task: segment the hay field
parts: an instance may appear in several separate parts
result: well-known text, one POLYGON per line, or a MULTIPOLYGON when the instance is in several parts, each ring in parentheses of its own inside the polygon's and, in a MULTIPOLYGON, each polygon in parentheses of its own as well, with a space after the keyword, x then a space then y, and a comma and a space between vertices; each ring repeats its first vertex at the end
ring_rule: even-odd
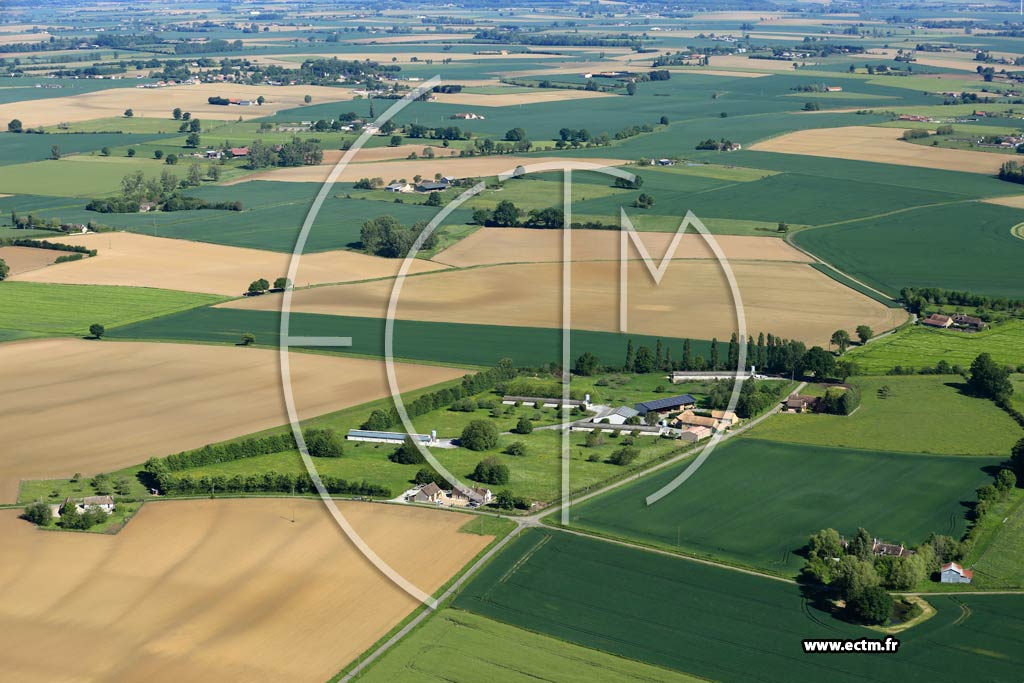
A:
MULTIPOLYGON (((38 270, 16 272, 12 280, 69 284, 97 284, 148 287, 233 296, 240 296, 252 281, 262 277, 271 282, 287 273, 291 254, 165 238, 125 232, 59 237, 58 241, 98 250, 97 256, 38 270)), ((296 280, 297 286, 352 281, 394 276, 400 267, 400 261, 340 250, 303 255, 296 280)), ((412 265, 410 272, 416 273, 436 270, 443 267, 418 258, 412 265)), ((60 252, 23 249, 49 255, 51 262, 60 252)), ((0 259, 7 250, 16 248, 0 248, 0 259)))
MULTIPOLYGON (((425 149, 432 149, 436 157, 447 157, 459 154, 459 149, 447 148, 438 145, 434 145, 424 142, 424 144, 405 144, 394 147, 387 146, 381 147, 364 147, 359 150, 354 158, 352 163, 400 160, 406 160, 412 152, 419 156, 423 155, 425 149)), ((333 167, 344 156, 345 152, 340 150, 324 150, 322 165, 333 167)))
MULTIPOLYGON (((0 454, 0 502, 14 501, 19 480, 97 473, 121 468, 144 460, 254 432, 287 423, 277 350, 197 345, 48 339, 0 344, 0 414, 5 415, 0 436, 5 445, 0 454)), ((300 417, 305 419, 389 395, 383 365, 380 361, 295 353, 290 355, 293 390, 300 417)), ((452 368, 405 365, 397 371, 403 390, 426 386, 462 375, 452 368)))
MULTIPOLYGON (((386 181, 404 178, 411 181, 416 174, 431 179, 436 172, 462 178, 471 177, 487 177, 513 171, 517 166, 551 162, 569 162, 577 160, 557 157, 525 157, 510 155, 492 155, 494 156, 466 157, 351 163, 338 175, 337 181, 355 182, 364 177, 381 177, 386 181)), ((292 182, 323 182, 330 173, 331 166, 320 165, 276 169, 251 174, 223 184, 228 185, 257 180, 292 182)), ((622 159, 600 158, 585 158, 586 162, 607 166, 622 166, 630 162, 622 159)))
MULTIPOLYGON (((561 263, 542 263, 485 267, 459 271, 444 271, 405 280, 396 314, 401 319, 535 327, 557 327, 561 325, 561 263)), ((868 324, 876 330, 890 329, 907 318, 901 309, 890 309, 839 284, 805 264, 777 262, 740 262, 732 265, 745 303, 748 329, 754 332, 763 331, 824 346, 835 329, 853 330, 858 324, 868 324)), ((669 265, 660 287, 656 287, 643 265, 634 262, 629 269, 629 331, 633 333, 697 339, 728 338, 736 328, 734 309, 724 275, 715 261, 678 260, 669 265)), ((618 332, 618 262, 576 262, 572 269, 573 304, 572 328, 618 332)), ((371 317, 384 317, 392 286, 391 280, 299 290, 293 298, 293 311, 371 317)), ((275 304, 262 299, 227 302, 221 307, 268 310, 275 304)))
POLYGON ((21 119, 26 127, 55 125, 61 122, 74 122, 107 117, 121 116, 126 109, 132 108, 135 116, 170 117, 171 109, 178 107, 191 112, 194 118, 222 120, 250 119, 272 115, 280 110, 303 106, 304 95, 312 95, 314 103, 347 101, 353 98, 352 90, 319 86, 252 86, 229 84, 198 84, 149 89, 135 88, 116 88, 77 95, 22 102, 14 102, 0 105, 0 120, 21 119), (247 107, 212 105, 207 101, 210 96, 256 100, 261 94, 267 100, 263 106, 252 105, 247 107))
POLYGON ((439 94, 435 95, 435 100, 440 103, 454 105, 488 107, 502 107, 598 98, 615 97, 616 95, 609 93, 579 90, 559 89, 545 89, 532 92, 519 92, 503 94, 481 94, 475 93, 439 94))
MULTIPOLYGON (((516 228, 480 229, 435 256, 434 261, 460 267, 509 263, 561 261, 563 231, 516 228)), ((809 262, 809 257, 779 238, 720 235, 714 237, 729 260, 743 260, 809 262)), ((574 230, 572 234, 572 261, 615 260, 619 258, 621 234, 616 232, 599 230, 574 230)), ((683 236, 674 257, 678 259, 714 259, 714 253, 699 234, 688 233, 683 236)), ((674 233, 640 232, 639 236, 652 258, 660 260, 674 237, 674 233)), ((627 258, 638 259, 639 255, 631 243, 627 258)))
MULTIPOLYGON (((327 680, 412 611, 418 603, 377 572, 342 535, 320 501, 262 499, 151 502, 116 536, 37 531, 11 510, 0 513, 0 540, 6 552, 0 571, 0 655, 4 681, 75 681, 81 683, 112 681, 272 681, 283 683, 327 680)), ((457 531, 468 519, 460 514, 398 506, 340 503, 342 511, 372 548, 421 589, 432 593, 460 569, 493 538, 457 531)))
POLYGON ((24 43, 39 43, 49 41, 52 35, 45 31, 32 33, 4 33, 0 34, 0 45, 24 43))
POLYGON ((61 252, 27 247, 0 247, 0 257, 10 268, 9 279, 13 279, 17 275, 42 268, 53 263, 56 258, 62 255, 61 252))
MULTIPOLYGON (((711 68, 720 67, 754 71, 772 71, 793 73, 792 61, 780 60, 752 59, 745 55, 712 55, 708 63, 711 68)), ((808 65, 813 65, 817 62, 807 61, 808 65)))
POLYGON ((975 151, 948 149, 910 143, 899 140, 903 129, 865 126, 850 126, 837 128, 809 129, 787 134, 756 143, 749 148, 753 150, 835 158, 987 174, 995 174, 1005 160, 1005 155, 975 151))

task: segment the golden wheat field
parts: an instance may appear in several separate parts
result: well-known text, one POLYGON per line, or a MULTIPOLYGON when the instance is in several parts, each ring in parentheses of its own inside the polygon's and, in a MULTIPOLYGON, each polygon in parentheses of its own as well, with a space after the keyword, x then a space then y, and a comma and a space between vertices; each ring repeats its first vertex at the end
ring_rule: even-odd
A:
MULTIPOLYGON (((321 502, 312 500, 254 499, 150 502, 115 536, 39 531, 19 518, 17 509, 0 512, 0 542, 5 550, 0 572, 0 681, 72 681, 76 683, 216 681, 266 681, 303 683, 329 679, 416 608, 418 603, 377 571, 340 532, 321 502)), ((485 546, 491 537, 458 532, 468 517, 452 512, 364 503, 339 503, 339 508, 370 547, 422 591, 434 592, 485 546)))
MULTIPOLYGON (((64 477, 80 472, 87 475, 114 470, 161 456, 288 423, 277 350, 205 345, 47 339, 0 344, 0 412, 3 416, 0 438, 6 445, 0 452, 0 502, 14 502, 19 480, 64 477)), ((389 395, 383 361, 299 353, 289 353, 292 391, 302 420, 389 395)), ((397 371, 402 392, 461 376, 459 369, 404 364, 397 371)))

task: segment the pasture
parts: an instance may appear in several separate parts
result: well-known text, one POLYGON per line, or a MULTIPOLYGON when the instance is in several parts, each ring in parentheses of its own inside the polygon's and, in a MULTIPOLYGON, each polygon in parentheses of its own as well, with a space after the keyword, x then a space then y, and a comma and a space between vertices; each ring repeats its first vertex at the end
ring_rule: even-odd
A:
MULTIPOLYGON (((57 160, 38 161, 0 166, 0 187, 13 194, 42 194, 67 197, 90 197, 111 195, 119 190, 121 179, 126 175, 140 171, 148 178, 159 177, 163 169, 169 169, 181 177, 188 170, 186 165, 172 168, 155 159, 138 157, 73 155, 57 160)), ((97 219, 100 214, 91 214, 92 219, 97 219)), ((83 208, 87 200, 82 199, 81 204, 83 208)))
POLYGON ((780 414, 757 426, 750 434, 756 438, 776 441, 833 447, 947 455, 979 455, 1006 456, 1018 437, 1016 423, 990 400, 972 397, 964 393, 965 383, 960 375, 928 376, 856 377, 847 380, 862 390, 862 401, 858 410, 850 416, 815 414, 780 414), (884 386, 889 392, 879 394, 884 386))
MULTIPOLYGON (((0 513, 0 536, 8 556, 0 572, 0 630, 6 634, 0 647, 7 677, 20 680, 57 680, 72 676, 78 681, 141 680, 247 680, 269 676, 280 682, 327 680, 418 607, 418 603, 371 566, 343 536, 320 501, 263 499, 259 500, 206 500, 148 503, 117 536, 38 532, 11 510, 0 513)), ((467 519, 464 515, 421 509, 339 502, 343 514, 376 552, 424 592, 436 591, 489 543, 492 537, 460 532, 467 519)))
POLYGON ((908 209, 798 232, 792 238, 794 243, 848 274, 881 291, 894 295, 903 287, 939 287, 997 296, 1024 297, 1024 280, 1017 276, 1016 267, 1024 256, 1024 242, 1013 235, 1010 229, 1022 220, 1018 209, 981 202, 952 202, 908 209), (928 250, 928 259, 919 258, 924 244, 928 250))
POLYGON ((983 527, 972 553, 968 558, 975 573, 973 584, 983 589, 1014 588, 1024 587, 1024 567, 1020 561, 1024 548, 1024 493, 1018 488, 1006 503, 999 504, 982 522, 983 527))
MULTIPOLYGON (((4 435, 9 445, 0 457, 0 500, 14 500, 18 480, 68 476, 76 472, 91 474, 118 469, 144 460, 287 424, 278 354, 270 350, 205 345, 121 343, 48 338, 0 345, 0 366, 5 367, 5 392, 0 398, 0 410, 7 416, 4 435), (102 399, 102 414, 118 419, 99 419, 95 411, 81 408, 102 399)), ((389 395, 384 369, 380 361, 297 353, 290 355, 291 381, 299 417, 305 419, 389 395)), ((461 371, 445 367, 404 365, 396 370, 403 392, 461 376, 461 371)))
POLYGON ((804 562, 797 554, 812 533, 829 526, 850 537, 860 526, 889 541, 917 545, 933 532, 958 536, 965 530, 967 510, 960 501, 972 501, 977 487, 992 480, 984 468, 996 465, 1005 458, 910 455, 876 451, 782 443, 743 437, 723 444, 689 481, 653 506, 645 506, 644 499, 678 476, 686 465, 675 466, 572 508, 572 525, 666 549, 762 569, 786 576, 796 576, 804 562))
POLYGON ((496 683, 527 679, 556 680, 562 683, 644 683, 654 681, 669 683, 695 683, 700 680, 678 672, 573 644, 531 631, 518 628, 462 610, 446 609, 427 621, 359 677, 367 683, 429 683, 440 680, 456 683, 468 683, 485 679, 496 683))
POLYGON ((0 284, 0 328, 55 334, 85 335, 92 323, 100 323, 108 328, 140 321, 222 301, 223 297, 187 292, 137 287, 47 284, 34 282, 5 282, 0 284))
POLYGON ((801 639, 879 637, 877 632, 838 621, 804 601, 796 585, 544 529, 528 529, 508 545, 498 557, 475 576, 454 602, 454 607, 578 645, 726 683, 750 682, 752 673, 764 683, 787 683, 794 680, 825 680, 846 683, 868 680, 893 683, 912 680, 985 678, 990 681, 1013 681, 1024 661, 1024 638, 1018 614, 1024 607, 1024 596, 965 596, 929 598, 939 613, 929 621, 899 635, 902 642, 898 657, 810 656, 802 653, 801 639))
MULTIPOLYGON (((23 267, 21 272, 8 260, 15 275, 14 280, 71 284, 115 285, 162 288, 239 297, 253 280, 263 277, 270 282, 287 274, 291 256, 285 253, 178 240, 125 232, 101 233, 55 238, 61 242, 98 250, 98 256, 39 270, 23 267)), ((296 282, 298 286, 304 286, 344 281, 354 281, 394 276, 402 262, 349 251, 329 251, 301 256, 296 282)), ((416 260, 411 264, 410 273, 419 273, 443 267, 424 260, 416 260)), ((61 252, 32 249, 22 249, 33 254, 47 254, 51 261, 61 252)), ((0 259, 6 251, 19 248, 0 248, 0 259)))
MULTIPOLYGON (((534 327, 557 327, 561 325, 561 299, 550 294, 561 290, 561 265, 555 262, 496 266, 432 273, 404 280, 395 316, 409 320, 534 327)), ((884 306, 832 280, 806 264, 764 261, 731 263, 743 300, 748 330, 772 332, 783 337, 826 346, 833 331, 867 324, 877 330, 891 329, 905 320, 906 312, 884 306)), ((628 330, 640 334, 687 338, 728 338, 737 328, 735 308, 723 270, 717 261, 676 260, 668 267, 659 286, 642 265, 633 261, 628 274, 628 330)), ((619 330, 619 264, 614 262, 577 262, 572 265, 572 327, 609 332, 619 330)), ((295 291, 291 310, 306 313, 370 317, 384 317, 394 283, 388 280, 295 291)), ((224 307, 248 310, 272 310, 278 307, 273 299, 259 298, 225 303, 224 307)))
POLYGON ((980 353, 987 352, 999 363, 1016 367, 1024 363, 1024 320, 1010 320, 977 333, 965 333, 953 330, 941 330, 914 326, 848 351, 849 360, 856 362, 863 372, 869 374, 883 374, 895 367, 914 368, 934 367, 940 360, 967 368, 980 353))
MULTIPOLYGON (((520 366, 535 367, 556 362, 561 356, 561 331, 554 328, 532 328, 489 325, 396 320, 394 328, 394 354, 396 358, 488 367, 506 356, 520 366)), ((243 332, 255 332, 258 344, 276 346, 279 342, 280 320, 278 310, 259 311, 222 308, 202 308, 111 330, 110 336, 123 339, 189 341, 235 344, 243 332)), ((352 347, 332 349, 345 353, 378 357, 384 355, 385 319, 298 313, 291 313, 291 334, 306 336, 352 336, 352 347)), ((621 366, 629 338, 638 346, 655 347, 657 339, 651 336, 590 331, 575 329, 571 332, 573 356, 589 350, 604 364, 621 366)), ((693 342, 693 354, 709 357, 709 343, 696 338, 693 342)), ((682 340, 665 338, 675 358, 681 358, 682 340)))

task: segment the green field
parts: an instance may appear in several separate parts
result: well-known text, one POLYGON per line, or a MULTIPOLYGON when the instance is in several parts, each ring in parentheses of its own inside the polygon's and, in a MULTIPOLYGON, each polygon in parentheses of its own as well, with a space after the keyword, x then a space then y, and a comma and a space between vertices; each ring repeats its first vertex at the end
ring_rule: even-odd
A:
POLYGON ((1024 588, 1024 563, 1020 562, 1024 554, 1024 490, 1015 489, 1008 501, 1000 504, 984 518, 977 542, 966 560, 975 572, 972 584, 981 589, 1024 588))
POLYGON ((132 323, 222 301, 223 297, 161 289, 92 285, 72 285, 17 282, 2 282, 0 286, 0 328, 55 334, 86 334, 91 323, 99 323, 108 328, 132 323))
POLYGON ((1020 435, 1016 423, 990 400, 972 397, 964 393, 964 380, 960 375, 942 376, 857 377, 849 380, 862 391, 862 404, 851 416, 815 414, 780 414, 757 426, 752 435, 759 439, 835 447, 952 455, 981 455, 1006 456, 1020 435), (883 386, 890 387, 888 398, 881 398, 878 392, 883 386))
POLYGON ((879 637, 878 632, 841 622, 805 601, 796 585, 548 530, 527 529, 473 579, 454 601, 455 607, 579 645, 726 683, 816 681, 840 683, 978 680, 1003 683, 1017 682, 1024 659, 1024 626, 1019 617, 1024 607, 1024 596, 966 596, 930 598, 938 613, 931 619, 902 634, 899 656, 807 655, 802 652, 801 639, 879 637))
POLYGON ((1024 279, 1019 277, 1018 267, 1024 257, 1024 242, 1011 235, 1011 228, 1022 220, 1020 209, 977 202, 959 202, 887 214, 880 208, 875 211, 876 217, 798 232, 792 241, 839 269, 888 294, 896 295, 902 287, 939 287, 997 296, 1024 297, 1024 279), (921 258, 922 249, 927 249, 928 258, 921 258))
MULTIPOLYGON (((187 170, 187 165, 171 167, 154 159, 81 155, 62 158, 58 161, 50 160, 0 166, 0 188, 11 194, 41 194, 72 197, 88 197, 108 195, 119 191, 121 178, 140 169, 147 177, 158 177, 165 168, 170 169, 182 178, 187 170)), ((92 214, 100 221, 99 214, 92 214)))
POLYGON ((51 135, 0 133, 0 165, 6 165, 51 159, 51 147, 56 144, 60 147, 62 154, 77 154, 89 152, 98 152, 104 147, 114 148, 120 146, 136 145, 154 139, 156 135, 136 134, 118 134, 118 132, 105 132, 55 136, 51 135))
POLYGON ((983 469, 999 464, 1004 458, 909 455, 872 451, 788 444, 741 437, 722 445, 690 480, 654 506, 646 506, 643 500, 676 477, 686 465, 675 466, 572 508, 572 523, 578 527, 667 549, 759 568, 788 576, 796 576, 804 562, 795 553, 803 547, 810 534, 829 526, 849 536, 862 526, 880 538, 911 545, 923 542, 930 532, 959 536, 965 530, 967 509, 960 501, 972 501, 977 487, 992 480, 983 469))
MULTIPOLYGON (((561 353, 561 331, 556 329, 395 320, 394 353, 396 358, 432 361, 464 365, 489 366, 506 357, 510 358, 519 366, 539 366, 549 362, 557 362, 561 353)), ((237 343, 244 332, 254 332, 260 345, 277 346, 279 341, 280 321, 278 312, 223 308, 203 308, 123 327, 113 332, 112 336, 128 339, 237 343)), ((290 316, 291 334, 306 336, 352 336, 352 346, 338 351, 370 356, 384 356, 385 320, 378 318, 352 317, 299 313, 290 316)), ((574 356, 589 350, 607 365, 622 365, 629 338, 638 346, 646 345, 654 349, 657 339, 649 336, 576 330, 572 334, 572 347, 574 356)), ((710 342, 693 340, 693 355, 709 356, 710 342)), ((682 356, 682 341, 665 338, 664 342, 672 347, 673 358, 682 356)))
POLYGON ((572 644, 530 631, 517 628, 466 611, 447 609, 427 621, 358 678, 369 683, 474 683, 484 680, 494 683, 517 683, 532 680, 558 681, 562 683, 648 683, 656 681, 667 683, 693 683, 702 680, 673 671, 572 644))
POLYGON ((967 368, 980 353, 987 352, 999 363, 1016 367, 1024 363, 1024 320, 1011 320, 977 333, 968 333, 952 330, 942 330, 916 326, 910 327, 861 347, 857 347, 847 352, 848 359, 857 363, 861 371, 870 374, 882 374, 897 366, 917 369, 935 366, 940 360, 967 368))

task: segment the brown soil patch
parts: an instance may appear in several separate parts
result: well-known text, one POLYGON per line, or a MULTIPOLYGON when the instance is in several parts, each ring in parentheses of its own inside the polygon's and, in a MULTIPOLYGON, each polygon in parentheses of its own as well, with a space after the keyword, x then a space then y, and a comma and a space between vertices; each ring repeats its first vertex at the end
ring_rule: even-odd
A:
POLYGON ((168 117, 173 108, 178 107, 191 112, 195 118, 226 120, 247 119, 268 116, 280 110, 302 106, 304 95, 312 95, 314 103, 352 100, 352 90, 319 86, 252 86, 225 84, 199 84, 147 89, 141 88, 117 88, 78 95, 4 104, 0 105, 0 120, 21 119, 26 127, 120 116, 130 107, 136 116, 168 117), (268 100, 261 106, 230 106, 210 105, 207 100, 210 96, 255 100, 262 95, 268 100))
POLYGON ((6 33, 0 34, 0 44, 35 43, 44 42, 49 40, 52 35, 45 31, 36 33, 6 33))
POLYGON ((533 104, 540 103, 611 97, 616 95, 605 93, 580 90, 558 89, 537 89, 529 92, 519 92, 503 94, 479 94, 473 93, 439 94, 435 96, 437 102, 454 105, 465 106, 490 107, 501 107, 533 104))
MULTIPOLYGON (((469 270, 437 272, 405 280, 396 315, 403 319, 519 326, 556 327, 561 325, 561 263, 543 263, 484 267, 469 270)), ((865 323, 877 330, 889 329, 907 318, 904 312, 888 308, 836 282, 807 265, 781 262, 738 262, 732 264, 744 301, 748 330, 768 332, 825 346, 835 329, 853 329, 865 323)), ((716 261, 678 260, 669 265, 660 286, 655 286, 645 267, 635 261, 629 267, 629 330, 635 333, 684 338, 727 338, 736 328, 734 309, 725 277, 716 261)), ((573 328, 618 332, 618 262, 577 262, 572 266, 573 328)), ((295 292, 293 311, 383 318, 393 284, 392 280, 317 288, 295 292)), ((270 304, 259 299, 221 304, 226 307, 265 309, 270 304)))
MULTIPOLYGON (((735 68, 756 71, 770 71, 793 72, 792 61, 780 60, 752 59, 744 55, 712 55, 709 61, 709 67, 718 67, 735 68)), ((808 64, 815 63, 808 60, 808 64)))
MULTIPOLYGON (((308 500, 254 499, 150 502, 117 536, 37 531, 13 510, 0 512, 0 540, 6 552, 0 571, 0 648, 4 681, 111 681, 273 681, 284 683, 327 680, 416 608, 418 603, 383 576, 345 539, 321 503, 308 500)), ((492 539, 457 531, 468 519, 462 514, 397 506, 339 503, 342 512, 375 551, 423 591, 434 592, 492 539)))
POLYGON ((67 253, 27 247, 0 247, 0 257, 10 268, 10 280, 20 274, 39 269, 52 264, 56 258, 67 253))
MULTIPOLYGON (((531 164, 562 161, 582 161, 607 166, 622 166, 630 162, 620 159, 567 159, 556 157, 522 157, 510 155, 495 155, 491 156, 442 158, 375 162, 352 162, 342 171, 336 180, 353 182, 365 177, 381 177, 385 182, 404 178, 411 182, 416 175, 432 179, 437 172, 459 178, 486 177, 512 171, 519 165, 527 166, 531 164)), ((330 173, 330 166, 306 166, 291 168, 284 168, 255 173, 224 183, 229 185, 258 179, 289 182, 323 182, 330 173)))
MULTIPOLYGON (((88 475, 117 469, 160 456, 287 424, 277 350, 203 345, 89 341, 73 339, 49 339, 0 344, 4 391, 0 396, 0 414, 5 415, 1 432, 5 446, 0 452, 0 502, 13 502, 19 480, 70 476, 78 471, 88 475)), ((290 356, 292 383, 300 417, 305 419, 389 395, 382 361, 297 353, 290 356)), ((457 369, 404 364, 397 373, 404 390, 433 384, 462 375, 457 369)))
MULTIPOLYGON (((484 228, 477 231, 437 255, 435 261, 460 267, 494 264, 561 261, 564 231, 515 228, 484 228)), ((780 239, 764 237, 719 235, 714 237, 729 260, 754 260, 808 262, 807 256, 780 239)), ((617 232, 597 230, 574 230, 572 234, 572 261, 615 260, 619 258, 621 234, 617 232)), ((685 233, 673 258, 679 259, 714 259, 714 254, 701 235, 685 233)), ((640 232, 639 236, 653 259, 660 260, 674 237, 674 233, 640 232)), ((628 258, 640 258, 631 245, 628 258)))
MULTIPOLYGON (((282 253, 126 233, 103 233, 58 238, 63 242, 98 250, 98 256, 16 275, 15 280, 72 284, 96 284, 150 287, 235 296, 240 296, 253 280, 263 277, 271 281, 287 274, 291 255, 282 253)), ((401 260, 380 258, 359 253, 341 250, 302 255, 296 286, 353 281, 394 276, 400 268, 401 260)), ((411 272, 416 273, 439 269, 443 266, 419 259, 413 262, 411 272)), ((55 257, 61 252, 26 249, 55 257)))
POLYGON ((1024 209, 1024 195, 1013 195, 1015 196, 995 197, 982 199, 983 202, 993 204, 1011 207, 1013 208, 1024 209))
POLYGON ((756 151, 764 151, 848 159, 891 164, 989 174, 995 174, 1005 160, 1004 155, 975 151, 938 148, 901 141, 903 129, 865 126, 851 126, 799 131, 756 143, 749 148, 756 151))
MULTIPOLYGON (((352 163, 359 163, 381 161, 406 160, 413 152, 418 156, 423 156, 426 149, 432 149, 436 157, 458 156, 459 150, 431 144, 404 144, 396 147, 362 147, 353 158, 352 163)), ((345 152, 340 150, 325 150, 323 154, 323 161, 321 165, 333 167, 344 156, 345 152)))

